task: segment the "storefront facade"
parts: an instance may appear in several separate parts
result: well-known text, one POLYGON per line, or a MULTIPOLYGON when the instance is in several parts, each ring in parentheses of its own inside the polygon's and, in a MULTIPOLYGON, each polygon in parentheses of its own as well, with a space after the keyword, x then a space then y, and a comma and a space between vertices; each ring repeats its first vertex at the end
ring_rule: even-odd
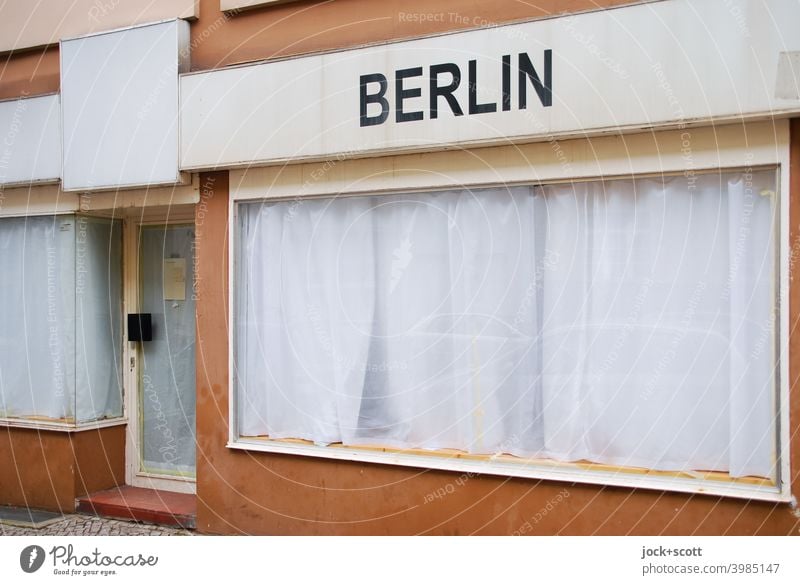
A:
POLYGON ((567 15, 512 2, 388 7, 366 2, 225 4, 167 2, 170 13, 100 28, 73 23, 56 48, 13 47, 0 82, 0 117, 8 131, 0 219, 3 272, 12 275, 3 304, 2 435, 3 503, 71 511, 77 495, 124 484, 197 494, 197 530, 215 534, 797 534, 798 416, 794 338, 798 292, 793 283, 800 156, 798 50, 790 26, 800 15, 792 2, 711 4, 684 1, 571 3, 567 15))

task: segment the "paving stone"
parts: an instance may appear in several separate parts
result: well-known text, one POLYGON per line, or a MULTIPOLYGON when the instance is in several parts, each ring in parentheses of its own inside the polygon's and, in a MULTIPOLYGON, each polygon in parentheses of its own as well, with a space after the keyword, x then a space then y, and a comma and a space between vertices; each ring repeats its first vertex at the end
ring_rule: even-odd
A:
POLYGON ((24 528, 0 524, 0 535, 15 536, 77 536, 84 535, 97 536, 114 535, 135 536, 181 536, 194 535, 194 532, 183 529, 166 527, 140 523, 102 518, 98 518, 94 516, 76 514, 65 516, 63 520, 38 529, 34 528, 24 528))

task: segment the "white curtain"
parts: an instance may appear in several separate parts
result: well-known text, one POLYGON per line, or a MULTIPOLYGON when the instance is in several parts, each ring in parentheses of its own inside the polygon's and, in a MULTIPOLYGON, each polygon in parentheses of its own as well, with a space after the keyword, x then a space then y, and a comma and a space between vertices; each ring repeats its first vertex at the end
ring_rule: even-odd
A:
POLYGON ((366 444, 580 460, 665 470, 722 470, 735 475, 773 476, 775 459, 774 309, 776 276, 772 231, 775 208, 775 172, 732 174, 457 191, 410 195, 240 204, 237 283, 236 356, 240 435, 302 438, 319 443, 366 444))
POLYGON ((0 219, 0 338, 0 414, 7 417, 37 417, 60 420, 74 418, 75 396, 75 229, 73 216, 37 217, 0 219))
POLYGON ((76 372, 77 380, 76 409, 78 422, 84 422, 122 415, 122 330, 121 325, 122 303, 122 252, 121 221, 82 217, 76 218, 76 257, 75 261, 76 277, 76 372))
POLYGON ((142 451, 142 470, 155 473, 194 475, 196 467, 196 429, 195 338, 195 300, 192 294, 195 237, 194 226, 176 225, 145 227, 140 231, 140 309, 152 315, 152 341, 142 342, 141 409, 142 451), (165 290, 165 264, 166 260, 182 260, 185 267, 182 295, 172 293, 168 299, 165 290))
POLYGON ((774 474, 775 413, 773 305, 776 301, 775 252, 773 248, 774 171, 750 175, 700 175, 690 184, 685 177, 577 184, 543 189, 548 211, 546 245, 562 258, 546 275, 541 302, 545 321, 542 329, 545 453, 556 459, 593 461, 663 470, 724 470, 735 476, 774 474))
POLYGON ((83 422, 122 415, 121 366, 121 250, 120 221, 61 215, 0 219, 0 371, 0 416, 83 422))

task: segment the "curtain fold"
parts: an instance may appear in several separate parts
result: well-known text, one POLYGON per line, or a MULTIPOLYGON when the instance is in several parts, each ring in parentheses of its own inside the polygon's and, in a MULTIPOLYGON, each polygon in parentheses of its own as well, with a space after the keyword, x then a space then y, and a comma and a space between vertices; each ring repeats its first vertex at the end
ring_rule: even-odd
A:
POLYGON ((44 216, 21 218, 5 218, 0 220, 0 273, 3 277, 0 295, 0 414, 9 417, 33 417, 59 420, 74 419, 75 413, 75 224, 73 216, 44 216))
POLYGON ((671 471, 718 470, 737 475, 775 476, 775 317, 774 170, 660 178, 287 202, 254 202, 239 206, 240 251, 237 275, 236 372, 240 435, 306 439, 319 443, 364 444, 578 460, 671 471))
POLYGON ((292 205, 280 204, 250 206, 242 216, 244 262, 242 294, 239 298, 238 361, 239 381, 255 391, 241 393, 239 413, 240 433, 302 438, 325 444, 353 437, 357 427, 373 320, 374 292, 372 230, 368 200, 351 200, 345 206, 329 201, 308 201, 292 205), (268 250, 268 259, 260 253, 268 250))
POLYGON ((97 218, 77 217, 76 222, 76 325, 76 419, 78 423, 122 416, 122 262, 121 222, 97 218))

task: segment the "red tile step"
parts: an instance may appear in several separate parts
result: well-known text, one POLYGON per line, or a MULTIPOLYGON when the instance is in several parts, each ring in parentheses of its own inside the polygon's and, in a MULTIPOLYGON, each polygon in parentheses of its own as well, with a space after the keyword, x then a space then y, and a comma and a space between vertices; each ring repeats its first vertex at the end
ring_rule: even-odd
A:
POLYGON ((196 495, 127 486, 121 486, 108 490, 92 493, 76 499, 76 511, 80 513, 125 520, 189 529, 196 528, 196 495))

